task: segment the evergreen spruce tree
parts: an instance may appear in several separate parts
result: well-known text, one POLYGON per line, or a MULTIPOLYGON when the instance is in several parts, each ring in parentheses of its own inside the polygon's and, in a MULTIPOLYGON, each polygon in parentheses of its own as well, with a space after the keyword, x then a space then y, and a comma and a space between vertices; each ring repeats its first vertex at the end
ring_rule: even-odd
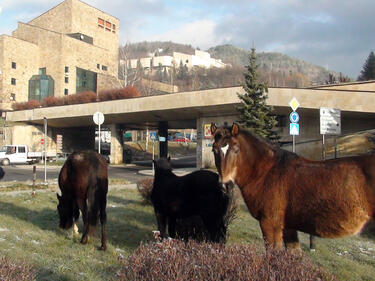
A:
POLYGON ((245 67, 247 70, 244 74, 245 82, 243 85, 245 92, 244 94, 237 93, 241 101, 241 105, 237 109, 240 114, 240 119, 239 123, 244 127, 250 129, 254 134, 270 140, 271 141, 277 141, 279 138, 278 134, 273 129, 277 123, 276 117, 271 114, 273 107, 266 104, 268 89, 267 85, 258 81, 257 69, 260 66, 256 64, 256 57, 255 48, 252 48, 249 57, 249 65, 245 67))
POLYGON ((375 79, 375 56, 373 51, 371 51, 364 65, 358 78, 359 81, 364 81, 371 80, 375 79))

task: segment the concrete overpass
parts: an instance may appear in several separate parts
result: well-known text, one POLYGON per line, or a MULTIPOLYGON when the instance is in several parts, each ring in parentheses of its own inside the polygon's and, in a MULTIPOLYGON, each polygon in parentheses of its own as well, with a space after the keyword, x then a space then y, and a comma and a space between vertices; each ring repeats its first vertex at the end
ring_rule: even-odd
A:
MULTIPOLYGON (((230 123, 238 119, 236 108, 240 103, 237 93, 243 93, 242 87, 232 87, 207 90, 185 92, 129 99, 43 108, 38 108, 30 110, 7 112, 6 121, 39 126, 43 124, 43 117, 47 118, 49 127, 57 130, 62 130, 70 128, 91 128, 91 134, 94 129, 92 118, 93 112, 100 111, 105 115, 105 125, 111 128, 112 134, 116 135, 117 128, 133 129, 158 128, 160 135, 165 135, 168 128, 196 128, 198 133, 198 146, 197 153, 199 166, 204 166, 205 159, 211 157, 210 146, 210 140, 204 136, 204 124, 215 122, 221 124, 225 121, 230 123)), ((373 90, 369 90, 367 82, 365 90, 358 89, 358 82, 355 90, 327 87, 316 89, 269 88, 268 103, 273 106, 276 114, 286 119, 291 111, 289 103, 294 96, 301 103, 298 111, 301 117, 300 123, 301 129, 299 140, 315 139, 319 137, 319 107, 326 107, 340 108, 342 112, 342 130, 343 134, 361 130, 375 128, 375 82, 372 82, 373 90)), ((288 125, 288 119, 279 129, 285 140, 289 140, 288 125)), ((118 147, 122 141, 117 137, 118 147)))

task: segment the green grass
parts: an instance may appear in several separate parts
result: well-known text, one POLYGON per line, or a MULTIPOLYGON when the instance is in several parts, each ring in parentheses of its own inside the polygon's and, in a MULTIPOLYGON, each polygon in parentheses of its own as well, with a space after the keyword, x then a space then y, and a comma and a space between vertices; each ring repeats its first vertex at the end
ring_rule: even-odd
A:
MULTIPOLYGON (((142 241, 146 242, 152 240, 152 230, 156 230, 156 225, 152 207, 141 204, 142 200, 136 190, 114 190, 109 192, 107 209, 108 217, 107 228, 108 248, 106 252, 99 251, 100 237, 92 238, 86 246, 79 243, 80 236, 70 237, 69 232, 58 229, 58 217, 56 209, 57 201, 55 192, 49 192, 37 193, 34 197, 30 193, 10 194, 0 193, 0 256, 6 256, 19 261, 25 260, 38 271, 37 280, 116 280, 116 273, 121 267, 118 257, 126 257, 135 250, 142 241)), ((358 236, 342 239, 318 239, 317 252, 308 251, 308 235, 300 234, 303 250, 315 263, 322 266, 342 280, 375 280, 375 242, 374 237, 358 236)), ((258 222, 250 216, 240 198, 240 204, 237 218, 230 226, 228 243, 252 243, 263 244, 258 222)))

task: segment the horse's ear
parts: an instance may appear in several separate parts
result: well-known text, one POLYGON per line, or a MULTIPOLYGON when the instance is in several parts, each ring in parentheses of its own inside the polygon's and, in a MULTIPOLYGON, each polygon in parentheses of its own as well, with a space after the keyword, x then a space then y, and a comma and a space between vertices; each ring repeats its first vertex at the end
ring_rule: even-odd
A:
POLYGON ((212 122, 211 125, 211 134, 214 135, 217 129, 217 128, 216 124, 212 122))
POLYGON ((237 123, 233 123, 231 131, 232 136, 236 136, 239 132, 239 125, 237 123))

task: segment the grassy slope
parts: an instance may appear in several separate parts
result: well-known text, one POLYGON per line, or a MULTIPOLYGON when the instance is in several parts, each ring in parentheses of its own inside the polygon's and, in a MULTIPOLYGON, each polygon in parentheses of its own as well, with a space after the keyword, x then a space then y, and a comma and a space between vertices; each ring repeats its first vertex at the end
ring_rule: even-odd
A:
MULTIPOLYGON (((6 255, 19 260, 24 259, 38 270, 38 280, 116 280, 116 272, 121 266, 118 258, 120 254, 126 257, 138 246, 140 242, 152 240, 152 230, 156 229, 155 221, 152 208, 141 204, 141 200, 136 190, 114 190, 109 193, 107 210, 108 214, 107 232, 109 245, 107 252, 97 251, 100 241, 97 237, 84 246, 79 244, 80 237, 69 238, 67 233, 58 229, 58 221, 56 209, 57 200, 54 192, 40 193, 33 197, 30 193, 16 195, 0 195, 0 256, 6 255)), ((374 237, 370 238, 357 236, 349 238, 333 240, 325 239, 318 239, 318 249, 315 253, 311 253, 307 250, 308 242, 308 235, 301 234, 302 245, 306 254, 333 273, 341 280, 375 280, 375 244, 374 237)), ((237 218, 230 227, 229 243, 262 243, 261 235, 258 224, 248 213, 242 203, 237 218)))

